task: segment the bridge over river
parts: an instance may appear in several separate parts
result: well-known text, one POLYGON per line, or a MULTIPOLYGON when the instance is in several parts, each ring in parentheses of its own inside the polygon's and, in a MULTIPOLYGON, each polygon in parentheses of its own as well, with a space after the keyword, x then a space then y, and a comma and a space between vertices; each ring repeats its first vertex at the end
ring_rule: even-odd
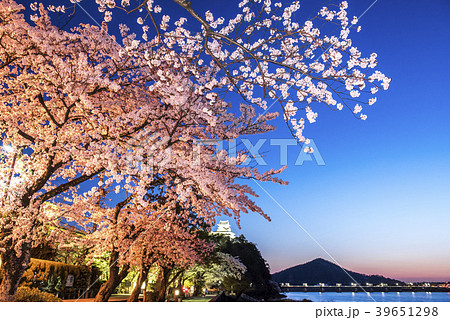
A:
POLYGON ((386 285, 382 286, 368 285, 360 285, 362 286, 354 285, 289 285, 281 284, 280 287, 282 291, 287 292, 450 292, 450 287, 430 286, 399 285, 392 286, 386 285))

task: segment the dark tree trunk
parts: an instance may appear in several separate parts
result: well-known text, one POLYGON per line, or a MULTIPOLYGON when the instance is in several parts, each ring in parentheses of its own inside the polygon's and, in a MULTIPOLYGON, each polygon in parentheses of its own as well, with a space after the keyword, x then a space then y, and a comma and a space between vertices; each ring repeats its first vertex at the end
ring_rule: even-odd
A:
MULTIPOLYGON (((103 284, 102 285, 94 300, 96 302, 107 302, 114 291, 124 278, 128 275, 130 268, 128 264, 124 265, 120 271, 118 264, 119 254, 113 244, 109 261, 109 267, 110 275, 108 281, 103 284)), ((131 200, 133 195, 130 195, 123 201, 116 204, 114 214, 112 218, 112 226, 115 228, 117 225, 118 218, 120 213, 124 206, 131 200)))
POLYGON ((20 282, 24 273, 27 268, 30 261, 30 253, 31 249, 30 244, 26 243, 21 246, 22 254, 18 258, 16 252, 13 248, 15 246, 10 245, 8 249, 4 252, 0 254, 2 273, 3 273, 2 280, 0 286, 0 301, 13 301, 16 292, 20 282))
POLYGON ((197 273, 194 278, 194 290, 193 294, 194 296, 198 296, 201 295, 202 291, 202 287, 204 283, 204 272, 197 272, 197 273))
POLYGON ((166 297, 166 293, 168 284, 169 277, 171 270, 170 268, 166 267, 160 267, 155 287, 156 299, 157 302, 164 302, 166 297))
POLYGON ((119 257, 119 253, 114 250, 111 254, 109 264, 110 262, 110 275, 108 281, 102 284, 102 285, 94 300, 96 302, 104 302, 108 301, 114 291, 117 287, 128 274, 130 269, 128 264, 123 266, 121 270, 117 265, 117 261, 119 257))
POLYGON ((137 280, 136 285, 133 290, 133 291, 127 301, 130 302, 137 302, 140 294, 142 285, 147 279, 149 268, 147 267, 141 267, 141 269, 137 280))
POLYGON ((176 287, 176 290, 178 290, 179 295, 177 296, 175 293, 176 291, 174 291, 174 296, 174 300, 179 299, 185 298, 184 297, 184 293, 182 289, 184 281, 184 271, 180 271, 177 275, 178 279, 178 283, 176 287))

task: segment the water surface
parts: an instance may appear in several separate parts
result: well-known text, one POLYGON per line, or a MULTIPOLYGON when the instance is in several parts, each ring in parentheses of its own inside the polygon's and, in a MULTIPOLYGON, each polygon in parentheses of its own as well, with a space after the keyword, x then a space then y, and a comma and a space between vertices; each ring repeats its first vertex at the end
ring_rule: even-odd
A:
POLYGON ((339 293, 335 292, 289 292, 285 293, 289 299, 298 300, 307 299, 316 302, 369 302, 373 301, 382 302, 450 302, 450 292, 375 292, 371 293, 357 292, 343 292, 339 293))

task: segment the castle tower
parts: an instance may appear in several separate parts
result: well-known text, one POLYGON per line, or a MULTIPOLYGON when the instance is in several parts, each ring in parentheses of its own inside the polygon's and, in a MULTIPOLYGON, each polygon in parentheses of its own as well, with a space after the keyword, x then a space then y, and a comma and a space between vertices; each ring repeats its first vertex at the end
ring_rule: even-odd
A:
POLYGON ((218 226, 217 230, 212 232, 214 234, 220 234, 225 235, 232 239, 233 239, 237 236, 234 235, 236 234, 231 231, 231 227, 229 221, 227 220, 223 221, 219 221, 218 226))

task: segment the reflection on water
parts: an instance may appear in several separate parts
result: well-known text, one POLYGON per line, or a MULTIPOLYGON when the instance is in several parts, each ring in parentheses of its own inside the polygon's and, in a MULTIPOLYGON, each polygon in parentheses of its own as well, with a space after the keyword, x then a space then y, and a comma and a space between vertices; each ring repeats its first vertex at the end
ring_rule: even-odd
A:
POLYGON ((328 292, 290 292, 286 293, 288 299, 299 300, 307 299, 315 302, 370 302, 374 300, 378 302, 450 302, 450 293, 446 292, 378 292, 371 293, 357 292, 344 292, 340 293, 328 292))

